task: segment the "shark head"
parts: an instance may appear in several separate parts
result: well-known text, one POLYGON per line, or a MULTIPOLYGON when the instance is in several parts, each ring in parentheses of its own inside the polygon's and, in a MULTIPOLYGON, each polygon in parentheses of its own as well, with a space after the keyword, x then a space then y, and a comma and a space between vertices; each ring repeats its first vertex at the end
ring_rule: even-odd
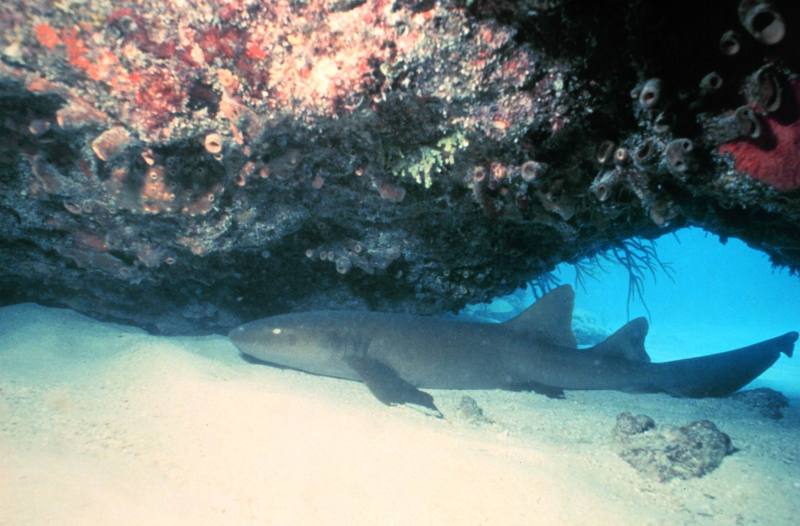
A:
POLYGON ((238 349, 245 355, 259 361, 285 367, 323 374, 330 374, 330 365, 334 360, 337 347, 335 339, 336 335, 324 318, 325 312, 278 315, 245 324, 231 331, 229 336, 238 349))

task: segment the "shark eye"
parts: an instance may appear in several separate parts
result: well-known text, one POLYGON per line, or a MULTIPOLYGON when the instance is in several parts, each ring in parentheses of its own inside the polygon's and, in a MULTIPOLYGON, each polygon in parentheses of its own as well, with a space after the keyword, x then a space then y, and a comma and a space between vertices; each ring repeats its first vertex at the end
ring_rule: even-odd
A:
POLYGON ((282 333, 282 329, 280 328, 273 328, 272 331, 273 334, 278 335, 282 333))

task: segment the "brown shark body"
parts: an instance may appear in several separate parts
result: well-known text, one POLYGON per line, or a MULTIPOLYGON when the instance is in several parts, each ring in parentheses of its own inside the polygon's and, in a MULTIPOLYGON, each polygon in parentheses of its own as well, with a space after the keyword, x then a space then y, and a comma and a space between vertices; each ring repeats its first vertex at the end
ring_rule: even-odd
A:
POLYGON ((435 409, 432 398, 419 388, 532 390, 551 396, 563 396, 563 390, 605 389, 632 392, 660 392, 689 397, 724 396, 741 388, 771 366, 782 353, 791 356, 798 334, 793 332, 744 348, 697 358, 652 364, 643 346, 649 324, 643 317, 631 321, 599 345, 588 349, 578 350, 571 327, 574 293, 569 285, 555 289, 517 317, 503 324, 485 324, 401 314, 352 311, 320 311, 280 315, 248 323, 232 331, 230 337, 242 353, 259 361, 316 374, 361 381, 384 403, 415 403, 435 409))

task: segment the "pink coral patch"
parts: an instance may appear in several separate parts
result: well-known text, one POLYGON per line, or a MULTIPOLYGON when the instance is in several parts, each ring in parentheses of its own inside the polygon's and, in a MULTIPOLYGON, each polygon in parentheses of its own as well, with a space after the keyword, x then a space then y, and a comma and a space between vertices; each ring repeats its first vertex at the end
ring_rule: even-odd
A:
POLYGON ((52 49, 61 43, 61 39, 57 32, 53 27, 46 23, 38 23, 34 28, 35 35, 40 44, 49 49, 52 49))
POLYGON ((183 110, 183 102, 185 98, 185 93, 178 79, 159 70, 153 69, 145 74, 135 95, 135 100, 137 104, 136 110, 148 127, 153 128, 163 124, 170 119, 172 115, 183 110))
MULTIPOLYGON (((782 124, 773 118, 768 116, 763 124, 771 132, 775 139, 775 146, 769 149, 765 149, 749 141, 739 140, 724 144, 719 147, 719 153, 724 154, 731 154, 735 161, 735 167, 737 171, 747 174, 782 191, 790 191, 800 188, 800 119, 787 124, 782 124)), ((800 106, 800 82, 796 82, 791 85, 796 104, 800 106)))

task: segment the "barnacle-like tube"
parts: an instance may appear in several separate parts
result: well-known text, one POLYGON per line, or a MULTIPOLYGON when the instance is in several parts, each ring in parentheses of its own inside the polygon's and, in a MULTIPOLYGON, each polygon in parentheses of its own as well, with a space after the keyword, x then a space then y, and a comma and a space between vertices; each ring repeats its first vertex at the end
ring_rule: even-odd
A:
POLYGON ((738 13, 740 21, 745 29, 758 41, 764 44, 771 45, 777 44, 784 38, 786 30, 784 21, 781 15, 776 9, 772 3, 766 0, 742 0, 739 4, 738 9, 738 13))
POLYGON ((659 144, 653 138, 646 138, 641 143, 633 152, 633 160, 635 165, 641 169, 645 169, 655 163, 658 158, 659 150, 660 152, 659 144))
POLYGON ((652 124, 652 129, 657 133, 661 134, 665 133, 669 131, 673 124, 674 116, 670 113, 662 111, 657 114, 654 118, 652 124))
POLYGON ((623 166, 627 164, 630 160, 630 156, 629 152, 627 148, 621 146, 615 150, 614 155, 614 163, 619 166, 623 166))
POLYGON ((638 99, 641 106, 646 109, 652 109, 659 103, 662 93, 662 81, 658 78, 651 78, 646 81, 642 87, 638 99))
POLYGON ((704 140, 711 144, 719 145, 740 139, 749 139, 753 140, 758 139, 761 135, 761 124, 759 118, 749 106, 742 106, 732 112, 728 112, 720 115, 705 119, 703 122, 703 130, 704 140))
POLYGON ((750 105, 758 111, 772 113, 776 111, 780 108, 782 100, 782 85, 773 67, 769 64, 756 70, 753 74, 749 76, 745 84, 745 95, 750 105))
POLYGON ((738 33, 732 30, 727 30, 720 36, 719 47, 721 53, 726 56, 734 56, 738 54, 741 49, 741 42, 738 33))
POLYGON ((701 80, 699 86, 701 95, 706 96, 719 91, 723 85, 723 79, 715 70, 705 75, 701 80))
POLYGON ((103 161, 107 161, 116 154, 125 149, 132 140, 130 133, 123 126, 115 126, 102 133, 92 141, 91 147, 96 156, 103 161))
POLYGON ((741 106, 735 110, 734 116, 738 132, 740 137, 752 139, 758 139, 762 134, 761 124, 758 118, 751 108, 747 106, 741 106))
POLYGON ((609 140, 606 140, 601 142, 598 146, 596 153, 596 161, 602 166, 606 166, 612 164, 614 160, 615 146, 613 142, 609 140))
POLYGON ((681 175, 688 171, 690 166, 690 161, 689 156, 693 149, 693 145, 692 141, 686 138, 679 138, 668 143, 664 150, 664 160, 669 171, 675 175, 681 175))
POLYGON ((343 255, 336 258, 335 263, 336 271, 340 274, 346 274, 352 267, 352 263, 350 259, 346 256, 343 255))
POLYGON ((205 150, 209 153, 213 155, 220 154, 223 148, 223 139, 218 133, 212 132, 206 135, 203 142, 205 150))
POLYGON ((532 182, 540 179, 543 173, 546 169, 546 165, 543 164, 534 160, 529 160, 520 165, 520 172, 521 176, 525 182, 532 182))
POLYGON ((618 171, 614 170, 610 170, 601 173, 595 178, 590 186, 590 190, 600 202, 605 202, 613 195, 614 191, 618 186, 620 182, 620 175, 618 171))

